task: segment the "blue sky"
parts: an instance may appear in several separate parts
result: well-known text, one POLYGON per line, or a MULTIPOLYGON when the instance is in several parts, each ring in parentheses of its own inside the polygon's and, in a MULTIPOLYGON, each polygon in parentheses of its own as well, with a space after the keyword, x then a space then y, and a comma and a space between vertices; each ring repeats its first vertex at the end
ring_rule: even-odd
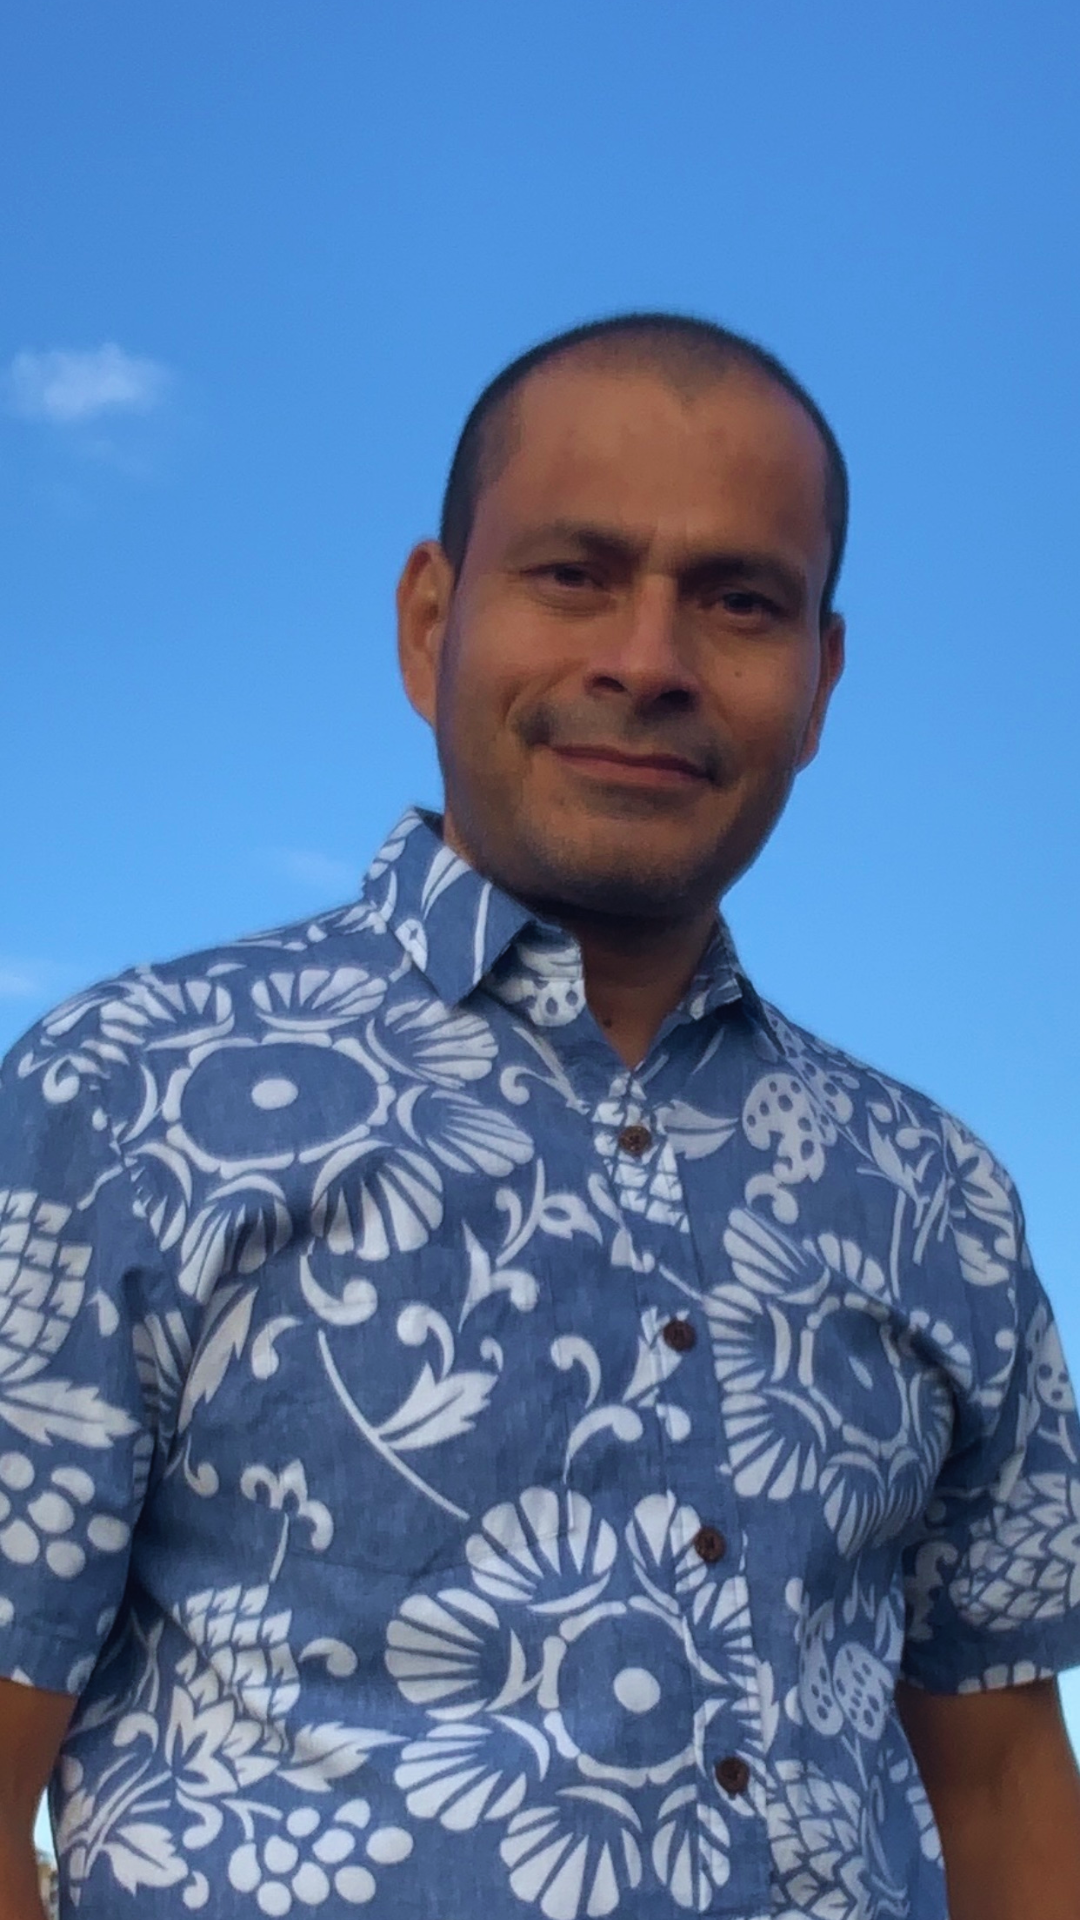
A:
POLYGON ((1080 1293, 1075 1282, 1080 1045, 1076 1015, 1077 601, 1080 285, 1080 12, 1063 3, 1021 9, 993 0, 871 9, 858 0, 547 0, 546 4, 244 0, 177 7, 98 1, 7 10, 0 28, 0 258, 0 533, 7 556, 0 622, 0 1044, 70 989, 114 968, 282 921, 347 897, 377 840, 408 800, 439 798, 432 750, 395 682, 391 589, 409 543, 433 529, 450 447, 472 397, 497 366, 548 331, 621 307, 647 305, 703 312, 756 336, 790 362, 831 415, 853 468, 853 541, 839 599, 850 620, 850 664, 822 751, 761 862, 730 896, 730 919, 757 984, 796 1017, 944 1099, 990 1139, 1021 1182, 1035 1250, 1080 1372, 1080 1293))

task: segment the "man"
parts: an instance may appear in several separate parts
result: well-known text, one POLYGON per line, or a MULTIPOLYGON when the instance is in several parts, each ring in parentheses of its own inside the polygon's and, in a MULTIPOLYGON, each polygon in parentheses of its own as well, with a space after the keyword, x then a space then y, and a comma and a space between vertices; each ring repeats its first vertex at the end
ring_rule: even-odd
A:
POLYGON ((1027 1258, 1016 1197, 984 1147, 928 1101, 789 1025, 742 975, 715 902, 761 847, 817 740, 842 663, 843 625, 832 604, 847 515, 844 465, 828 425, 789 373, 751 344, 698 321, 632 315, 551 341, 501 375, 470 417, 450 478, 441 540, 416 547, 399 585, 401 663, 409 698, 435 729, 446 790, 442 818, 408 814, 370 868, 362 900, 310 922, 105 984, 58 1011, 12 1052, 2 1079, 1 1555, 4 1920, 34 1911, 28 1822, 49 1770, 66 1902, 86 1917, 374 1912, 418 1920, 724 1915, 743 1920, 1075 1920, 1080 1911, 1080 1794, 1051 1676, 1080 1657, 1080 1430, 1051 1315, 1027 1258))

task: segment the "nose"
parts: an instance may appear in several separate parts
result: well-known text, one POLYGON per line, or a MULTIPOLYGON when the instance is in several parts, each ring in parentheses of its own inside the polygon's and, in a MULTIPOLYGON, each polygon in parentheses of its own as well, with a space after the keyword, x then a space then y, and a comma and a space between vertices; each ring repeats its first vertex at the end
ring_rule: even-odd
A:
POLYGON ((680 617, 679 596, 675 581, 650 575, 641 580, 620 608, 618 616, 592 637, 587 668, 587 685, 593 694, 621 696, 642 710, 657 706, 682 710, 695 706, 700 689, 690 654, 690 641, 680 617))

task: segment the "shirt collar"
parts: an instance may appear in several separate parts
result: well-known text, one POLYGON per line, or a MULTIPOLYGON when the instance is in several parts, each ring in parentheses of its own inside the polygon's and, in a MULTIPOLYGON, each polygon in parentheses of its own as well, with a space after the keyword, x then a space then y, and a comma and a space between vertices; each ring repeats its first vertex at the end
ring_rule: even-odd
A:
MULTIPOLYGON (((465 999, 518 942, 523 962, 529 947, 565 947, 567 960, 578 955, 577 943, 565 931, 543 920, 483 876, 442 842, 437 816, 411 807, 396 825, 368 869, 363 888, 365 898, 445 1004, 454 1005, 465 999), (529 929, 529 942, 520 941, 529 929)), ((718 913, 715 930, 681 1005, 682 1018, 699 1019, 716 1008, 741 1000, 759 1021, 764 1018, 760 1000, 741 968, 727 924, 718 913)))

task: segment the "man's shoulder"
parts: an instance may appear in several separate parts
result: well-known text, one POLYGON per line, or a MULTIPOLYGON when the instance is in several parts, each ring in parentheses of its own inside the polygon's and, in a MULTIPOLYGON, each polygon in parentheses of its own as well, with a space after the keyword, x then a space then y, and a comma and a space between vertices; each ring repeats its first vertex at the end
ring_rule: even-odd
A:
POLYGON ((97 1078, 143 1051, 168 1049, 171 1035, 189 1045, 226 1038, 251 1014, 263 1014, 269 1021, 328 1010, 335 997, 354 1005, 358 990, 387 952, 388 926, 376 907, 362 897, 313 915, 155 962, 140 963, 93 983, 46 1012, 10 1049, 4 1070, 25 1073, 46 1056, 62 1057, 97 1078))
POLYGON ((943 1143, 952 1156, 964 1160, 977 1155, 1011 1190, 1012 1182, 990 1148, 960 1116, 928 1093, 798 1024, 771 1003, 762 1002, 762 1012, 780 1055, 779 1071, 792 1073, 840 1126, 856 1126, 872 1146, 904 1128, 911 1133, 906 1145, 915 1148, 915 1134, 924 1133, 943 1143))

